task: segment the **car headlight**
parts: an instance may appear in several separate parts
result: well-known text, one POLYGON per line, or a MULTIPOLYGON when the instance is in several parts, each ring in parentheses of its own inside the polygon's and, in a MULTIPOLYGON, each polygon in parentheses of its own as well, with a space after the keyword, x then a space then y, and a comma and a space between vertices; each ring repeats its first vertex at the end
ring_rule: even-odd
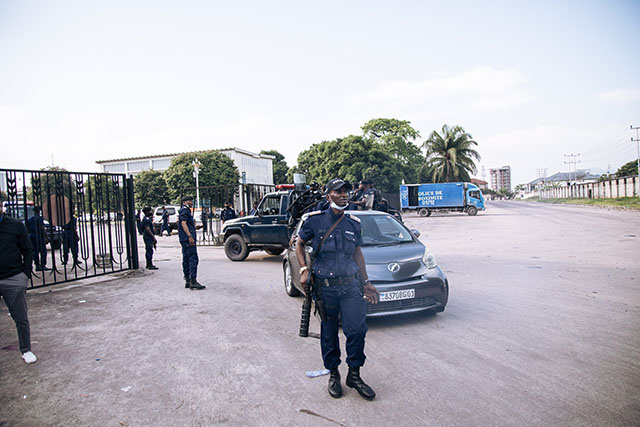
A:
POLYGON ((425 265, 428 269, 432 269, 436 267, 437 266, 437 262, 435 256, 431 253, 427 247, 425 247, 424 254, 422 260, 425 265))

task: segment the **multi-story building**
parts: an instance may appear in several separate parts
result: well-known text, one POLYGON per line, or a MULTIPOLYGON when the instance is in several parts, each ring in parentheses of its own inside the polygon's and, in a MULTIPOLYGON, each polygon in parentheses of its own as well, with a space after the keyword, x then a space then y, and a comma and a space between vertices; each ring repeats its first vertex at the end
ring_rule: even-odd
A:
MULTIPOLYGON (((276 156, 265 154, 258 154, 237 148, 230 148, 217 150, 233 160, 240 173, 239 184, 254 184, 270 186, 274 185, 273 178, 273 161, 276 156)), ((96 161, 100 166, 103 173, 122 173, 132 177, 145 170, 156 170, 161 172, 168 169, 174 157, 186 153, 167 154, 96 161)), ((241 185, 237 193, 235 208, 246 211, 251 208, 241 185)))
MULTIPOLYGON (((249 184, 254 184, 273 185, 273 164, 274 156, 265 154, 258 154, 237 148, 231 148, 218 150, 232 159, 239 171, 241 176, 240 183, 249 184)), ((134 176, 145 170, 156 170, 161 172, 168 169, 174 157, 186 153, 167 154, 96 161, 100 166, 102 172, 111 173, 123 173, 129 176, 134 176)))
POLYGON ((490 176, 491 188, 495 191, 499 191, 500 189, 505 188, 509 191, 511 191, 511 175, 510 166, 504 166, 500 168, 490 169, 490 176))

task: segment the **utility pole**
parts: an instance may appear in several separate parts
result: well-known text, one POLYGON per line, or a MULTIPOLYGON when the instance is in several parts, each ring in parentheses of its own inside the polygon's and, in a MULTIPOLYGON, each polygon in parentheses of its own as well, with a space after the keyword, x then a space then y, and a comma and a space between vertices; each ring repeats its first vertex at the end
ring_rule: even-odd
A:
MULTIPOLYGON (((565 161, 563 162, 566 164, 573 164, 575 172, 574 175, 575 178, 574 181, 577 181, 577 163, 580 163, 580 161, 575 159, 580 156, 580 152, 576 154, 565 154, 564 157, 566 157, 570 159, 571 160, 565 161)), ((570 186, 570 195, 573 196, 573 189, 571 185, 570 186)), ((570 181, 571 179, 571 170, 570 172, 570 181)))
POLYGON ((537 174, 538 178, 542 178, 542 185, 540 195, 544 194, 546 190, 546 184, 547 168, 538 168, 537 170, 537 174))
POLYGON ((639 131, 640 127, 638 126, 634 127, 632 124, 630 127, 631 130, 635 129, 636 131, 636 138, 631 137, 632 143, 634 140, 637 144, 638 156, 638 175, 637 179, 638 183, 638 196, 640 199, 640 139, 638 131, 639 131))
POLYGON ((199 176, 198 178, 199 173, 199 169, 201 165, 197 158, 192 162, 192 163, 194 167, 194 174, 196 186, 196 208, 200 208, 199 187, 199 176))

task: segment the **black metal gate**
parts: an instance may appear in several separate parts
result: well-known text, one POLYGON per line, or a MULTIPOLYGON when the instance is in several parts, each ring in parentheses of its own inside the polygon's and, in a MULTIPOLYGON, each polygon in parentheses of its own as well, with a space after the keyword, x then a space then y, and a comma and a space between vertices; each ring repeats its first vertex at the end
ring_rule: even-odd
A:
POLYGON ((265 194, 275 191, 275 185, 259 184, 240 184, 236 186, 205 186, 183 189, 180 196, 189 195, 194 196, 194 216, 197 228, 199 229, 197 244, 201 246, 209 246, 222 244, 220 236, 222 225, 220 216, 225 202, 231 203, 238 216, 245 216, 250 214, 254 204, 259 202, 265 194))
POLYGON ((121 271, 138 268, 137 234, 135 228, 133 189, 133 179, 122 174, 88 173, 46 170, 20 170, 0 169, 0 189, 3 193, 3 208, 6 214, 19 219, 25 223, 33 247, 34 267, 31 282, 32 288, 58 284, 121 271))

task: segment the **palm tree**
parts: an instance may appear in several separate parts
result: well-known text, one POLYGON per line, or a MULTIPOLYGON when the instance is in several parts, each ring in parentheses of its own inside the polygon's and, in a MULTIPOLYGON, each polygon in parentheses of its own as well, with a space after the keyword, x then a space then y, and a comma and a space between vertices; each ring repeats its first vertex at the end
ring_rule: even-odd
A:
POLYGON ((447 182, 470 181, 470 175, 477 172, 475 163, 473 159, 480 160, 480 154, 472 147, 478 145, 469 133, 465 132, 461 126, 455 126, 451 128, 445 124, 442 128, 441 134, 434 130, 423 144, 426 151, 424 169, 425 167, 433 182, 447 182))

